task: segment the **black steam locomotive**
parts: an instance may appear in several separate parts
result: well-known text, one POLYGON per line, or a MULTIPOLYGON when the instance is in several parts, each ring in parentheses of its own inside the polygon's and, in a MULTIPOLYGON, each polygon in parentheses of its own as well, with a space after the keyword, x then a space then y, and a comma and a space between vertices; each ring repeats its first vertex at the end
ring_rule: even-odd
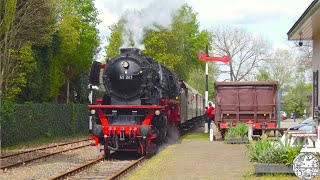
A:
POLYGON ((93 134, 92 138, 96 139, 96 144, 103 144, 106 156, 109 156, 110 150, 119 151, 137 151, 144 155, 152 146, 152 144, 160 144, 164 142, 167 135, 168 126, 175 127, 186 123, 188 119, 196 119, 193 117, 200 117, 203 113, 203 99, 201 95, 182 81, 179 81, 175 73, 159 63, 153 60, 152 56, 144 56, 139 53, 140 49, 130 48, 120 49, 120 54, 114 58, 110 58, 104 66, 98 62, 94 62, 91 70, 90 81, 91 85, 99 85, 100 73, 100 69, 105 68, 102 76, 104 86, 106 90, 103 97, 97 99, 97 104, 88 106, 91 112, 90 127, 93 134))
POLYGON ((179 95, 179 82, 175 74, 167 68, 159 63, 153 60, 152 56, 144 56, 139 53, 140 49, 130 48, 121 49, 121 54, 108 60, 103 76, 104 85, 107 90, 104 99, 104 104, 125 105, 160 105, 160 99, 169 99, 174 98, 179 95))

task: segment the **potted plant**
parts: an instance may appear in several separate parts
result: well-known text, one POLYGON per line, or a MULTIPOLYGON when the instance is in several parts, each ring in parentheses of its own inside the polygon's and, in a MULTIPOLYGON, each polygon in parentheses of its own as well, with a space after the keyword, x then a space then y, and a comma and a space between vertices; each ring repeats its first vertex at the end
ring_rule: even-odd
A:
POLYGON ((226 133, 225 137, 225 141, 228 143, 233 143, 231 144, 238 143, 247 143, 249 141, 248 138, 248 126, 244 123, 239 123, 235 126, 230 127, 226 133))
POLYGON ((293 146, 290 146, 290 142, 287 138, 284 143, 279 140, 273 141, 267 139, 263 139, 256 142, 253 142, 248 145, 249 156, 251 160, 254 164, 255 172, 256 174, 263 173, 294 173, 292 165, 295 157, 300 153, 302 147, 299 143, 293 146))

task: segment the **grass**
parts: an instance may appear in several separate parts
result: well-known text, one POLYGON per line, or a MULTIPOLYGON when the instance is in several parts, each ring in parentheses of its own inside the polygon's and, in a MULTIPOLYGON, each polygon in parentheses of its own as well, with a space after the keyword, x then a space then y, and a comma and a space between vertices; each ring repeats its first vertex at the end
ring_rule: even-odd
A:
POLYGON ((201 133, 189 133, 181 137, 181 140, 199 140, 208 141, 209 139, 209 135, 211 134, 201 133))
MULTIPOLYGON (((155 156, 154 156, 146 163, 139 168, 131 174, 128 175, 130 176, 124 179, 128 179, 133 180, 138 179, 144 179, 148 176, 147 180, 148 179, 153 178, 149 176, 152 175, 154 179, 164 179, 158 176, 159 172, 162 172, 175 173, 174 170, 176 165, 172 164, 168 164, 164 167, 160 165, 164 161, 174 158, 175 154, 173 153, 175 150, 177 145, 173 144, 165 148, 155 156)), ((209 139, 209 134, 201 133, 187 133, 180 138, 181 141, 189 141, 193 140, 208 141, 209 139)))
MULTIPOLYGON (((128 179, 134 179, 132 180, 139 179, 145 179, 146 177, 150 177, 150 175, 157 177, 158 172, 162 172, 168 169, 167 167, 160 166, 161 162, 166 159, 174 158, 175 157, 171 157, 176 145, 170 145, 164 149, 158 154, 155 156, 154 156, 146 163, 140 168, 139 168, 131 174, 129 176, 131 177, 128 179)), ((162 179, 159 177, 158 177, 158 178, 162 179)))
POLYGON ((297 177, 293 174, 267 174, 257 175, 252 173, 243 177, 245 178, 243 179, 248 180, 252 180, 250 179, 255 180, 297 180, 301 179, 297 177))
POLYGON ((20 144, 1 148, 1 152, 17 151, 22 150, 28 148, 34 148, 51 143, 59 143, 67 141, 71 141, 75 139, 86 138, 90 137, 87 135, 74 135, 76 136, 62 137, 45 137, 39 138, 21 143, 20 144))

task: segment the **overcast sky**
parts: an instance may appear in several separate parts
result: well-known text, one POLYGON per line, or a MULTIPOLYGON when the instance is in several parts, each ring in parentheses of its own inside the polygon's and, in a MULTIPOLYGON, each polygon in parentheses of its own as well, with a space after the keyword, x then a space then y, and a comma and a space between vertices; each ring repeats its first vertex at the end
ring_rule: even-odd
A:
MULTIPOLYGON (((104 44, 107 44, 105 37, 110 34, 109 26, 114 23, 119 19, 119 16, 129 9, 130 10, 134 9, 139 10, 146 8, 150 5, 151 2, 162 3, 167 6, 169 5, 176 6, 185 2, 192 6, 195 12, 198 12, 198 19, 200 23, 200 27, 209 29, 216 26, 223 25, 230 25, 242 27, 253 33, 259 34, 269 39, 273 44, 275 48, 284 48, 289 44, 294 42, 287 42, 287 33, 289 30, 310 4, 313 0, 170 0, 145 0, 94 0, 99 13, 98 17, 102 22, 98 27, 104 44)), ((163 10, 164 14, 167 11, 163 10)))

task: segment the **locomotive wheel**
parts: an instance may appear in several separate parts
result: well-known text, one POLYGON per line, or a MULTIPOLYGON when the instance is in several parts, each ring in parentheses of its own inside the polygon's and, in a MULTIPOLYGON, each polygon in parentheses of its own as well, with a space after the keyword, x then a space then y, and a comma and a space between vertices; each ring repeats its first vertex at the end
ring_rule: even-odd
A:
POLYGON ((108 146, 106 142, 104 146, 104 151, 105 159, 109 159, 110 157, 110 148, 109 150, 108 146))

